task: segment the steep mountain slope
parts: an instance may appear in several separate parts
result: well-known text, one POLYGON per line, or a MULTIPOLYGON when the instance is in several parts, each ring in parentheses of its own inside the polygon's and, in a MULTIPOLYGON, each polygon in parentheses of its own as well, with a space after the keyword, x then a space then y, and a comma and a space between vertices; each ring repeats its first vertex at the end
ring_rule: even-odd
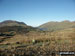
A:
POLYGON ((16 21, 8 20, 1 22, 0 25, 0 36, 5 35, 13 35, 13 33, 17 33, 16 34, 20 33, 24 34, 32 30, 34 30, 36 29, 32 27, 25 24, 26 23, 16 21))
POLYGON ((21 26, 26 27, 27 25, 25 23, 16 21, 11 20, 7 20, 5 21, 4 21, 0 23, 0 27, 9 26, 21 26))
POLYGON ((67 20, 66 21, 58 22, 49 22, 44 24, 40 26, 39 27, 39 28, 44 30, 51 31, 61 30, 69 28, 75 28, 75 22, 71 22, 67 20))

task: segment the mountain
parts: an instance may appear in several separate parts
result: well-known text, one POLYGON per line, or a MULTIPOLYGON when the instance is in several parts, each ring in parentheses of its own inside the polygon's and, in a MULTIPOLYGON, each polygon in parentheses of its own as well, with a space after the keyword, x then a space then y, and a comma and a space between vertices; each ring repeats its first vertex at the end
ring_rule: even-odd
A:
POLYGON ((4 35, 8 35, 21 34, 21 33, 24 34, 32 30, 34 30, 36 29, 32 27, 25 24, 26 23, 15 21, 11 20, 7 20, 0 23, 0 36, 4 35))
POLYGON ((64 21, 58 22, 54 22, 54 21, 43 24, 39 26, 39 28, 44 30, 47 31, 52 31, 61 30, 69 28, 75 28, 75 21, 71 22, 71 21, 66 20, 64 21))
POLYGON ((16 21, 10 20, 5 20, 7 21, 0 22, 0 27, 9 26, 21 26, 26 27, 27 25, 25 23, 16 21))

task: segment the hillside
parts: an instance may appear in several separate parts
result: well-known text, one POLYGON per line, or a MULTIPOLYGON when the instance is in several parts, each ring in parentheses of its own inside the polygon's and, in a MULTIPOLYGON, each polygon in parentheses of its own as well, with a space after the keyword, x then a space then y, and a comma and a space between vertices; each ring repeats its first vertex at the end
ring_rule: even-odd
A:
POLYGON ((71 28, 75 28, 75 22, 73 20, 73 22, 66 20, 65 21, 59 22, 52 22, 54 21, 46 23, 39 26, 40 29, 47 31, 53 31, 66 29, 71 28))
POLYGON ((20 34, 24 34, 32 30, 34 30, 36 29, 32 27, 25 24, 26 23, 15 21, 11 20, 7 20, 0 23, 0 36, 5 35, 9 35, 7 36, 11 35, 20 34))
POLYGON ((25 23, 16 21, 10 20, 5 20, 7 21, 0 22, 0 27, 9 26, 21 26, 26 27, 27 25, 25 23))

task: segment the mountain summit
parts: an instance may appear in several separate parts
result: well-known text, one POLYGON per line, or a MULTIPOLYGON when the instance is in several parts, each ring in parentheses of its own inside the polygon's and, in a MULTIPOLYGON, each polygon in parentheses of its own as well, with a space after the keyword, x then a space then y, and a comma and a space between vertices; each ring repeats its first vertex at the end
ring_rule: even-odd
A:
POLYGON ((25 23, 16 21, 11 20, 7 20, 5 21, 4 21, 0 23, 0 27, 9 26, 21 26, 26 27, 27 25, 25 23))
POLYGON ((32 30, 34 30, 34 28, 25 24, 26 23, 15 21, 11 20, 7 20, 0 23, 0 31, 1 35, 4 34, 6 34, 12 32, 20 33, 24 34, 32 30))

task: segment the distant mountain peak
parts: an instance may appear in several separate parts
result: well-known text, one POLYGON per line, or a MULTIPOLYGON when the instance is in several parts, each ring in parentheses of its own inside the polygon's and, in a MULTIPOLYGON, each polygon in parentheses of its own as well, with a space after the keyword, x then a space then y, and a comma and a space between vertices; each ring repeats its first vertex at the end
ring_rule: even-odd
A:
POLYGON ((27 26, 24 22, 20 22, 12 20, 6 20, 0 23, 0 27, 7 26, 27 26))
POLYGON ((65 21, 61 21, 64 22, 72 22, 68 20, 63 20, 65 21))
POLYGON ((25 24, 26 23, 16 21, 14 20, 6 20, 0 23, 21 23, 25 24))
POLYGON ((5 22, 17 22, 13 20, 4 20, 6 21, 2 21, 5 22))

